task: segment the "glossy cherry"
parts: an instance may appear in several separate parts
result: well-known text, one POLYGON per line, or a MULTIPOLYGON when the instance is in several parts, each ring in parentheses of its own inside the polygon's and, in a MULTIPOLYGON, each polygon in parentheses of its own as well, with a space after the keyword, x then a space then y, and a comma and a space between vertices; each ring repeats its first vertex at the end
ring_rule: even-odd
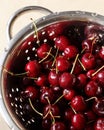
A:
POLYGON ((103 130, 104 128, 104 118, 98 118, 96 122, 95 121, 94 130, 103 130))
POLYGON ((75 83, 76 79, 73 74, 67 73, 69 72, 64 72, 60 77, 59 81, 60 87, 65 88, 63 89, 68 89, 72 88, 75 83))
POLYGON ((103 61, 104 59, 104 47, 103 45, 99 52, 99 55, 103 61))
POLYGON ((52 124, 50 130, 66 130, 66 128, 63 122, 54 122, 56 123, 52 124))
POLYGON ((25 72, 26 71, 28 76, 33 78, 38 76, 40 72, 40 65, 37 60, 33 60, 35 61, 30 61, 26 64, 25 68, 25 72))
POLYGON ((71 122, 74 127, 78 130, 83 130, 85 127, 86 122, 85 117, 81 114, 76 114, 72 116, 72 118, 71 122))
POLYGON ((71 107, 75 109, 75 111, 82 112, 80 111, 85 111, 86 109, 86 103, 83 97, 79 95, 74 97, 73 97, 71 101, 71 107))
POLYGON ((67 71, 70 67, 71 69, 71 63, 65 58, 66 57, 60 56, 56 58, 56 68, 57 70, 62 72, 65 71, 67 71))
POLYGON ((71 44, 70 43, 67 37, 63 36, 60 36, 55 39, 55 44, 57 48, 61 51, 64 51, 67 46, 71 44))

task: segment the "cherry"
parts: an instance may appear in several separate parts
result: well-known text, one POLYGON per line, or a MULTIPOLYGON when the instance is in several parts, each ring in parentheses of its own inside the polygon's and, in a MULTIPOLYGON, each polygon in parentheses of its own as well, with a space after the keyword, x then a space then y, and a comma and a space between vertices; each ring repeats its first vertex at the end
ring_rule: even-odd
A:
POLYGON ((77 75, 81 73, 83 69, 80 63, 77 61, 75 66, 74 69, 73 74, 77 75))
POLYGON ((41 103, 46 104, 48 104, 47 98, 51 103, 54 99, 54 94, 52 89, 50 88, 43 88, 42 92, 40 96, 41 103))
POLYGON ((64 26, 62 26, 63 24, 62 24, 59 23, 55 24, 48 26, 46 30, 47 30, 47 34, 49 38, 49 39, 53 40, 58 36, 62 34, 64 26))
POLYGON ((67 73, 69 72, 64 72, 60 77, 59 81, 60 87, 65 88, 63 89, 68 89, 72 88, 75 83, 76 79, 73 74, 67 73))
POLYGON ((38 96, 38 90, 33 86, 28 86, 25 91, 26 96, 31 99, 36 99, 38 96))
POLYGON ((87 52, 91 52, 92 44, 92 38, 91 40, 89 39, 85 39, 82 43, 82 49, 83 49, 87 52))
POLYGON ((81 61, 84 66, 87 70, 92 69, 94 68, 95 64, 95 58, 92 54, 88 53, 85 53, 82 57, 81 61))
POLYGON ((37 79, 36 81, 35 79, 35 83, 39 86, 44 86, 48 84, 47 80, 47 76, 45 75, 40 75, 37 79))
POLYGON ((64 97, 66 100, 70 100, 76 95, 76 91, 73 89, 64 89, 63 92, 64 97))
POLYGON ((86 95, 90 97, 95 96, 101 95, 102 93, 102 88, 98 85, 99 84, 94 81, 90 81, 90 83, 89 81, 85 87, 85 91, 86 95))
POLYGON ((49 83, 53 86, 58 86, 59 84, 59 74, 55 72, 57 71, 53 70, 52 72, 51 70, 48 76, 49 83))
POLYGON ((75 58, 78 52, 78 49, 73 45, 69 45, 69 46, 65 48, 64 53, 65 57, 70 59, 71 58, 75 58))
POLYGON ((74 127, 78 130, 81 130, 85 128, 86 120, 85 122, 85 117, 81 114, 76 114, 74 115, 73 116, 71 122, 74 127))
POLYGON ((96 70, 92 69, 88 71, 87 72, 86 74, 89 79, 96 79, 96 76, 91 75, 96 72, 94 71, 96 70))
POLYGON ((69 123, 70 122, 72 117, 74 114, 73 110, 70 108, 69 108, 65 110, 64 116, 65 120, 69 121, 67 122, 69 123))
POLYGON ((94 101, 93 106, 93 110, 96 114, 100 116, 104 116, 104 98, 100 98, 96 101, 94 101))
POLYGON ((51 125, 51 119, 47 118, 46 118, 42 120, 42 126, 45 130, 49 130, 51 125))
POLYGON ((37 60, 33 60, 35 61, 29 61, 25 66, 25 71, 26 71, 28 76, 31 77, 35 77, 39 75, 40 71, 40 65, 37 60))
POLYGON ((96 122, 95 121, 94 130, 104 130, 104 118, 98 118, 96 122))
POLYGON ((87 76, 84 74, 80 74, 77 76, 78 82, 77 87, 81 89, 87 84, 87 76))
POLYGON ((96 114, 91 110, 87 110, 87 112, 86 110, 84 114, 88 122, 95 121, 96 119, 96 114))
POLYGON ((102 71, 98 72, 97 76, 96 74, 97 80, 101 85, 104 85, 104 70, 100 70, 102 71))
POLYGON ((99 52, 99 56, 102 57, 100 58, 104 60, 104 47, 103 45, 99 52))
POLYGON ((53 118, 54 116, 54 118, 60 115, 60 111, 58 106, 56 105, 51 105, 49 104, 45 106, 43 112, 45 118, 53 118))
POLYGON ((50 130, 66 130, 66 128, 64 124, 65 123, 59 122, 54 122, 56 123, 52 124, 50 130))
POLYGON ((79 111, 79 112, 87 110, 86 109, 86 103, 83 97, 79 95, 78 95, 74 97, 73 98, 71 101, 71 106, 75 111, 79 111))
POLYGON ((48 51, 49 53, 50 47, 48 44, 44 43, 37 49, 37 56, 40 58, 45 58, 43 57, 47 56, 48 51))
POLYGON ((71 44, 70 43, 67 37, 63 36, 60 36, 55 39, 55 44, 57 48, 61 51, 64 51, 67 46, 71 44))
POLYGON ((58 69, 58 71, 64 72, 62 71, 67 71, 71 66, 70 62, 62 56, 60 56, 56 58, 56 69, 58 69))

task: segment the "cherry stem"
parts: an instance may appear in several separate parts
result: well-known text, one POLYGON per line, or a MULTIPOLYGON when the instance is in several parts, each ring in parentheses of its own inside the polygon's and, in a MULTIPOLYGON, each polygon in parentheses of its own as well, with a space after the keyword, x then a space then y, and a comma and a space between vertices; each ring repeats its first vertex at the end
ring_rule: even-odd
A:
POLYGON ((46 96, 45 98, 47 101, 50 106, 51 104, 49 98, 46 96))
POLYGON ((96 44, 96 42, 98 39, 99 38, 95 36, 95 38, 93 37, 92 45, 91 48, 91 52, 89 56, 90 59, 93 51, 94 44, 96 44))
POLYGON ((92 74, 92 76, 94 76, 100 71, 104 68, 104 64, 102 67, 97 70, 97 71, 92 74))
POLYGON ((49 114, 51 115, 52 119, 52 124, 56 123, 55 122, 55 118, 52 113, 52 112, 51 110, 49 114))
POLYGON ((43 114, 37 111, 34 107, 32 103, 30 98, 28 99, 31 107, 37 114, 43 117, 43 114))
POLYGON ((86 71, 86 69, 80 60, 79 58, 78 60, 79 62, 84 71, 86 71))
POLYGON ((51 52, 52 48, 53 47, 51 47, 47 55, 41 60, 38 62, 40 63, 47 59, 51 52))
POLYGON ((74 108, 70 105, 71 108, 74 113, 77 114, 77 113, 74 108))
POLYGON ((56 54, 53 61, 52 66, 53 67, 56 61, 56 58, 58 54, 59 49, 57 47, 56 54))
POLYGON ((62 95, 55 101, 53 105, 54 105, 60 101, 64 96, 64 94, 62 95))
POLYGON ((86 49, 86 47, 84 47, 85 48, 81 51, 81 55, 86 49))
POLYGON ((40 47, 39 40, 37 28, 35 22, 31 17, 30 19, 32 20, 34 27, 34 31, 38 42, 37 43, 40 47))
POLYGON ((97 97, 91 97, 91 98, 84 100, 87 102, 91 100, 95 99, 96 102, 98 100, 97 97))
POLYGON ((74 70, 76 63, 78 59, 79 54, 77 54, 74 61, 72 68, 70 73, 72 74, 74 70))
POLYGON ((4 68, 4 71, 13 76, 20 76, 25 75, 29 72, 18 73, 20 74, 15 74, 12 72, 11 72, 4 68))

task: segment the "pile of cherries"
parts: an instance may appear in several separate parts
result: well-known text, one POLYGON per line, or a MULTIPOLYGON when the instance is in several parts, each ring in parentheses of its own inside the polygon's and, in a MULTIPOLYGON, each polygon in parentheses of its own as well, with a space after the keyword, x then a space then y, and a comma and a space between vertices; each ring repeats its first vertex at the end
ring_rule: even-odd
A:
POLYGON ((21 126, 27 130, 104 130, 104 26, 92 22, 76 21, 67 21, 65 22, 59 22, 48 26, 38 31, 36 29, 34 35, 32 35, 24 41, 12 55, 10 60, 8 61, 8 65, 4 68, 5 84, 5 92, 6 104, 8 104, 9 111, 15 118, 21 125, 21 126))

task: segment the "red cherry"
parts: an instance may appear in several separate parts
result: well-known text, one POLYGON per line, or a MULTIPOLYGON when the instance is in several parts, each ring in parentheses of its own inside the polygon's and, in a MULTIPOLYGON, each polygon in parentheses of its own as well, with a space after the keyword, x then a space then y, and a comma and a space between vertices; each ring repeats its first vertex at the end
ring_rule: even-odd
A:
POLYGON ((68 123, 70 122, 72 117, 74 114, 73 110, 70 108, 69 108, 65 110, 65 114, 64 117, 65 115, 65 120, 69 122, 68 123))
POLYGON ((60 77, 59 81, 60 87, 65 88, 63 89, 68 89, 72 88, 75 83, 76 79, 74 75, 67 72, 64 72, 60 77))
POLYGON ((103 45, 99 52, 99 55, 103 61, 104 59, 104 47, 103 45))
POLYGON ((67 100, 71 100, 76 94, 75 90, 73 89, 68 90, 70 89, 64 89, 63 92, 64 98, 67 100))
POLYGON ((99 98, 98 100, 93 102, 93 107, 92 108, 95 113, 99 116, 102 116, 103 118, 104 114, 104 98, 99 98))
POLYGON ((33 60, 35 61, 30 61, 26 64, 25 68, 25 72, 26 71, 28 76, 31 77, 37 77, 39 75, 40 71, 40 65, 37 60, 33 60))
POLYGON ((78 82, 77 87, 81 89, 86 85, 87 81, 87 76, 84 74, 79 74, 77 78, 78 80, 78 82))
POLYGON ((103 118, 98 118, 96 122, 95 121, 94 130, 104 130, 104 118, 102 117, 103 118))
POLYGON ((44 107, 43 114, 44 114, 44 116, 46 116, 46 118, 52 118, 52 115, 54 118, 55 116, 59 116, 60 115, 60 110, 59 110, 59 107, 57 105, 47 105, 44 107), (49 114, 48 114, 49 111, 49 114), (50 114, 51 111, 51 114, 50 114), (53 114, 51 115, 51 114, 53 114), (47 115, 47 116, 46 115, 47 115))
POLYGON ((48 81, 47 83, 47 76, 46 75, 42 75, 38 77, 36 81, 35 79, 35 83, 39 86, 43 86, 47 85, 48 81))
POLYGON ((79 95, 72 98, 74 99, 71 100, 71 104, 72 108, 76 109, 75 110, 75 111, 79 111, 79 112, 87 110, 86 109, 86 103, 83 97, 79 95))
POLYGON ((82 43, 82 49, 85 49, 86 52, 91 52, 92 44, 92 39, 89 38, 89 39, 84 40, 82 43))
POLYGON ((67 71, 71 66, 70 62, 62 56, 60 56, 56 58, 56 67, 59 71, 64 72, 62 71, 67 71))
POLYGON ((91 110, 89 110, 84 113, 84 114, 87 120, 87 122, 93 121, 96 120, 96 114, 91 110))
POLYGON ((102 93, 102 88, 94 81, 90 81, 90 83, 89 81, 85 87, 85 91, 86 95, 90 97, 95 96, 101 95, 102 93))
POLYGON ((95 67, 95 58, 92 54, 88 53, 85 53, 82 57, 81 61, 84 66, 87 70, 92 69, 95 67))
POLYGON ((43 57, 47 56, 47 52, 49 52, 50 48, 51 47, 47 44, 43 43, 37 50, 37 56, 40 58, 45 58, 43 57))
POLYGON ((73 116, 71 121, 73 126, 78 130, 83 130, 85 128, 86 120, 85 122, 85 117, 81 114, 77 114, 73 115, 73 116))
POLYGON ((58 86, 59 84, 59 75, 60 74, 56 73, 56 71, 50 71, 49 75, 48 76, 49 83, 53 86, 58 86))
POLYGON ((57 48, 61 51, 64 51, 67 46, 71 44, 70 43, 67 37, 63 36, 60 36, 55 39, 55 44, 57 48))
POLYGON ((98 72, 97 76, 96 74, 97 80, 102 86, 104 86, 104 70, 100 70, 102 71, 98 72))
POLYGON ((73 45, 69 45, 71 46, 66 47, 64 51, 64 53, 65 57, 70 59, 71 58, 75 58, 78 52, 78 49, 73 45))
POLYGON ((43 88, 41 95, 40 95, 40 101, 41 101, 41 103, 43 103, 43 104, 48 104, 48 100, 50 101, 50 104, 54 100, 54 91, 51 88, 46 88, 47 87, 43 88), (48 100, 47 99, 48 99, 48 100))
POLYGON ((60 35, 62 34, 64 26, 62 24, 58 23, 56 24, 55 24, 48 26, 46 30, 47 30, 47 32, 49 39, 54 40, 54 38, 55 38, 60 35))
POLYGON ((56 123, 52 124, 50 130, 66 130, 65 124, 61 122, 54 122, 56 123))
POLYGON ((38 96, 38 90, 33 86, 28 86, 25 91, 26 96, 31 99, 36 99, 38 96))

